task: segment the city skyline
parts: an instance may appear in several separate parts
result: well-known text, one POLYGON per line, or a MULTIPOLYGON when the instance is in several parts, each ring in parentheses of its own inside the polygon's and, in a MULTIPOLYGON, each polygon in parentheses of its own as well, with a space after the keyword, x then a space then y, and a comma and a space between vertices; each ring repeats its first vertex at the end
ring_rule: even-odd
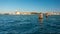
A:
POLYGON ((7 12, 15 12, 17 9, 17 11, 26 12, 52 12, 52 11, 56 12, 60 12, 59 8, 60 10, 60 0, 0 0, 0 13, 7 12))

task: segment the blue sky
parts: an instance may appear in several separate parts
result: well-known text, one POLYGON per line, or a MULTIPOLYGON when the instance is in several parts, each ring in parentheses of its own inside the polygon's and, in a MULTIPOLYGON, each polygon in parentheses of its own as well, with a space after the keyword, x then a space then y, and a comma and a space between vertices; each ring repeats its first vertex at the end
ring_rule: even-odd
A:
POLYGON ((31 11, 40 12, 47 12, 45 11, 49 12, 48 11, 52 12, 53 11, 57 12, 58 11, 59 13, 60 9, 60 0, 0 0, 0 12, 13 12, 17 10, 19 11, 23 11, 26 12, 24 11, 33 12, 31 11))

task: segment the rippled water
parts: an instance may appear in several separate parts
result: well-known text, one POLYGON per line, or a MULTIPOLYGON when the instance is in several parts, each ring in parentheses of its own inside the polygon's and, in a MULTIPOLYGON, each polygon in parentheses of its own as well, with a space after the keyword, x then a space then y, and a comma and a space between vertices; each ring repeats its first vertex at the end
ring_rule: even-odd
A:
POLYGON ((0 34, 60 34, 60 16, 59 15, 57 16, 50 16, 46 19, 44 15, 44 19, 38 19, 38 15, 0 15, 0 34))

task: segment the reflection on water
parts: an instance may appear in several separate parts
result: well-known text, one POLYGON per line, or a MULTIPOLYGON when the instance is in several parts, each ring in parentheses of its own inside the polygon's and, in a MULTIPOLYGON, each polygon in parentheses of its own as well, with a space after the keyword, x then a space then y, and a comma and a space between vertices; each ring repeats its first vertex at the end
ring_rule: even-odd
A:
POLYGON ((48 20, 45 16, 43 19, 38 19, 38 15, 0 15, 0 34, 60 34, 60 18, 59 20, 60 16, 52 16, 48 17, 48 20))
POLYGON ((49 18, 44 17, 44 19, 39 19, 40 23, 40 34, 60 34, 60 26, 59 28, 60 24, 60 20, 59 22, 60 18, 59 19, 60 15, 56 16, 57 15, 53 16, 55 15, 51 16, 47 17, 49 18))
POLYGON ((43 23, 43 19, 39 19, 40 23, 43 23))

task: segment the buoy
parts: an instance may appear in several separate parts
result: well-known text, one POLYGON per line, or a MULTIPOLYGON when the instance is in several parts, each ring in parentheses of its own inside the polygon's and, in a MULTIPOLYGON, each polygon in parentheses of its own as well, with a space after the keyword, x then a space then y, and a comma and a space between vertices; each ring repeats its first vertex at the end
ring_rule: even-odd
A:
POLYGON ((39 19, 43 19, 43 14, 41 12, 39 15, 39 19))
POLYGON ((48 18, 48 13, 46 13, 46 18, 48 18))

